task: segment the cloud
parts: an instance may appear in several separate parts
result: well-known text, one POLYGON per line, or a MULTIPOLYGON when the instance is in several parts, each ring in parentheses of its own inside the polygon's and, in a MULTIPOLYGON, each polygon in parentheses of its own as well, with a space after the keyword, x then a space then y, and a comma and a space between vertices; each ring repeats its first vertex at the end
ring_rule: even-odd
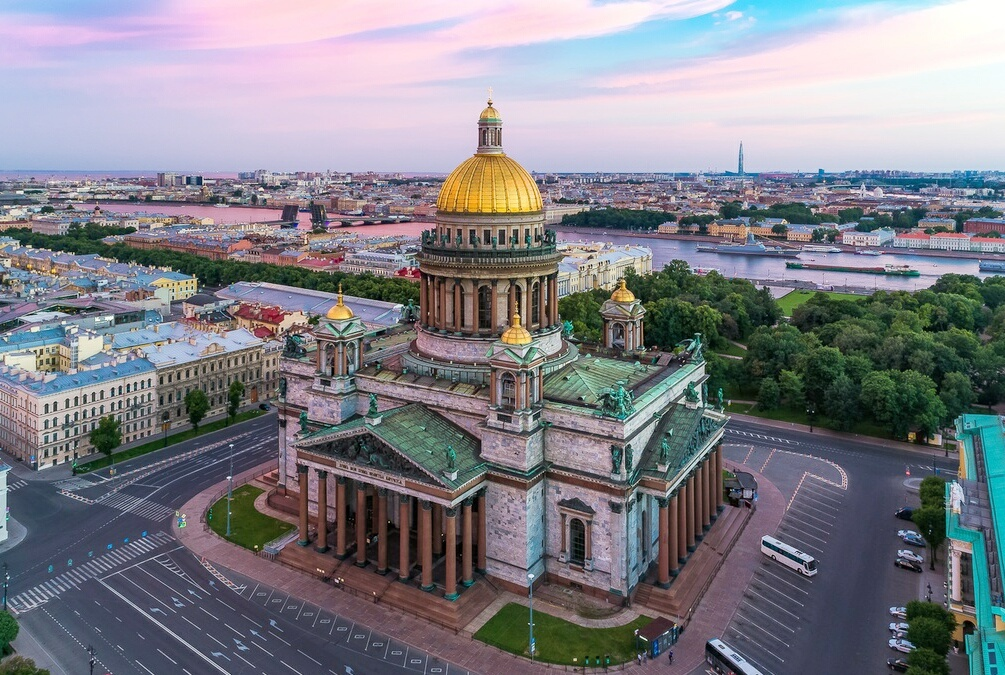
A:
POLYGON ((743 12, 737 11, 729 11, 724 14, 727 21, 735 21, 740 19, 744 16, 743 12))

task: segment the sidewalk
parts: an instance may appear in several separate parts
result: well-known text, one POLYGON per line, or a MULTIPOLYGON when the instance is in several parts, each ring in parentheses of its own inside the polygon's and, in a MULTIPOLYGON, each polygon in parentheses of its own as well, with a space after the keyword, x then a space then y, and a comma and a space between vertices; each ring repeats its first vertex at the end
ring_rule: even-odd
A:
MULTIPOLYGON (((339 614, 379 630, 432 655, 478 673, 497 673, 502 672, 541 673, 571 670, 567 667, 534 663, 474 640, 468 637, 486 622, 498 608, 509 602, 527 604, 527 597, 501 592, 496 600, 457 635, 394 609, 355 597, 315 578, 284 567, 278 575, 276 565, 224 540, 207 528, 201 519, 207 508, 227 487, 223 481, 188 501, 181 510, 190 515, 190 526, 180 529, 173 523, 173 533, 194 555, 220 567, 224 567, 296 597, 330 608, 336 608, 339 614)), ((760 560, 759 541, 764 532, 774 532, 783 517, 786 501, 777 488, 756 472, 744 467, 758 479, 759 501, 748 525, 727 557, 674 649, 675 663, 672 667, 664 660, 649 661, 640 666, 631 661, 616 669, 652 672, 687 672, 703 663, 705 641, 711 637, 720 635, 739 605, 742 593, 760 560)), ((604 627, 628 623, 640 614, 646 614, 645 608, 625 609, 613 616, 597 620, 584 619, 570 610, 535 598, 535 608, 578 624, 604 627)), ((248 482, 271 466, 270 462, 236 476, 235 486, 248 482)), ((274 512, 266 506, 264 512, 289 522, 291 516, 274 512)), ((736 466, 728 462, 727 467, 733 470, 736 466)), ((599 673, 603 669, 588 669, 599 673)))

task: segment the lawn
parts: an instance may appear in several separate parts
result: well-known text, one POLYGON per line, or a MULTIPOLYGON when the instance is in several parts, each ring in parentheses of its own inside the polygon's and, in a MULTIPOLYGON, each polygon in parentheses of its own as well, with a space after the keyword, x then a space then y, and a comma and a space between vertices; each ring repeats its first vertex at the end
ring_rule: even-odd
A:
MULTIPOLYGON (((113 457, 103 456, 79 465, 75 468, 75 474, 81 474, 110 466, 114 463, 118 463, 153 452, 186 440, 225 428, 227 424, 226 418, 200 426, 197 433, 192 429, 157 439, 136 447, 114 453, 113 457)), ((262 414, 260 410, 248 410, 237 415, 233 423, 235 424, 252 419, 262 414)))
MULTIPOLYGON (((589 628, 577 625, 541 612, 534 611, 534 635, 537 648, 536 660, 569 666, 582 666, 586 655, 591 658, 610 656, 612 665, 626 662, 634 659, 637 653, 635 631, 651 622, 650 618, 643 616, 624 626, 613 628, 589 628)), ((505 606, 474 635, 475 639, 518 655, 527 656, 529 641, 529 609, 523 605, 512 603, 505 606)))
POLYGON ((257 551, 262 549, 263 545, 294 529, 295 525, 258 512, 254 506, 255 499, 264 492, 260 489, 249 485, 244 485, 234 490, 231 512, 231 536, 226 538, 227 518, 227 497, 225 496, 216 502, 211 508, 212 517, 208 522, 214 532, 247 549, 257 551))
POLYGON ((726 346, 720 349, 718 348, 714 350, 718 354, 743 358, 747 353, 746 349, 732 342, 727 342, 726 346))
POLYGON ((776 300, 776 302, 782 310, 784 316, 791 317, 794 309, 806 302, 818 292, 822 292, 834 299, 861 300, 868 296, 843 293, 817 291, 799 290, 795 290, 776 300))

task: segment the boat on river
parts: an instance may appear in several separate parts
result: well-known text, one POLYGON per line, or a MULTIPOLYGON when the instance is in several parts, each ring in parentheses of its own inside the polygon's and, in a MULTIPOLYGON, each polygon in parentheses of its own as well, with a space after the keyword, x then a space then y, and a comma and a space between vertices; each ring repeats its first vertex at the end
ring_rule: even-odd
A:
POLYGON ((749 255, 760 256, 794 258, 798 256, 800 250, 773 246, 768 246, 755 240, 754 235, 748 232, 746 241, 741 244, 726 242, 715 244, 698 244, 695 249, 699 252, 706 252, 724 254, 749 255))
POLYGON ((991 260, 979 260, 979 271, 984 272, 988 272, 1005 273, 1005 261, 991 260))
POLYGON ((801 251, 809 253, 839 253, 843 250, 839 247, 814 244, 809 244, 802 246, 801 251))
POLYGON ((791 269, 799 269, 832 272, 857 273, 912 277, 920 276, 920 272, 906 265, 902 265, 888 264, 881 267, 862 267, 818 264, 798 262, 786 262, 786 268, 791 269))

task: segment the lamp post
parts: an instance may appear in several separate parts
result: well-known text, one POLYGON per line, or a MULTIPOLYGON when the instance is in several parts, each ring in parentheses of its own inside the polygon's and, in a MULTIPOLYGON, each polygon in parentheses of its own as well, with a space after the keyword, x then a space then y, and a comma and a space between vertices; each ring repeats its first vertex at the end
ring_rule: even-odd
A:
POLYGON ((529 650, 532 661, 534 660, 535 648, 535 642, 533 632, 533 587, 534 573, 528 573, 529 587, 529 650))
POLYGON ((95 663, 96 663, 95 650, 92 645, 89 645, 87 650, 89 654, 89 661, 90 675, 93 675, 95 663))
POLYGON ((230 455, 230 475, 228 475, 228 491, 227 514, 227 519, 226 536, 231 537, 231 506, 232 498, 233 476, 233 451, 234 445, 229 443, 230 455))
POLYGON ((168 446, 167 445, 167 440, 168 432, 170 425, 170 412, 165 410, 162 414, 162 426, 164 434, 164 447, 168 446))
POLYGON ((8 591, 10 576, 8 570, 8 565, 5 561, 3 564, 3 577, 2 581, 3 595, 3 611, 6 612, 7 610, 7 603, 8 591))
POLYGON ((809 421, 809 430, 811 434, 813 431, 813 421, 815 413, 815 408, 812 403, 807 405, 807 413, 809 421))

